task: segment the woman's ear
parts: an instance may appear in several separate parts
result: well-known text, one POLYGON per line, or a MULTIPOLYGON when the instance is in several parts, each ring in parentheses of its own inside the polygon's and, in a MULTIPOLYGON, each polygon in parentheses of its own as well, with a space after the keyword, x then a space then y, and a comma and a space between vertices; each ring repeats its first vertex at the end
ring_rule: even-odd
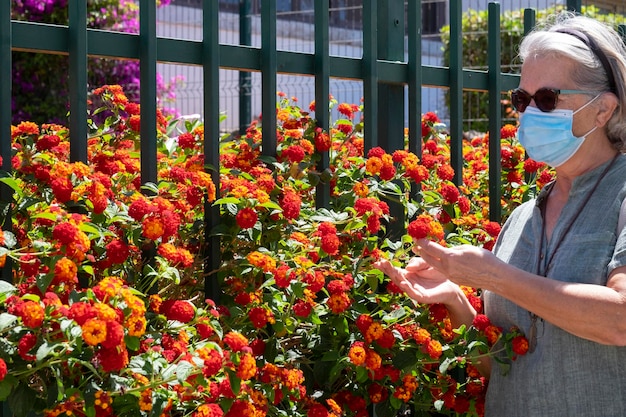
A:
POLYGON ((618 97, 614 94, 609 92, 604 92, 599 98, 597 107, 599 111, 596 117, 596 121, 597 125, 601 128, 605 126, 614 114, 616 109, 619 107, 618 97))

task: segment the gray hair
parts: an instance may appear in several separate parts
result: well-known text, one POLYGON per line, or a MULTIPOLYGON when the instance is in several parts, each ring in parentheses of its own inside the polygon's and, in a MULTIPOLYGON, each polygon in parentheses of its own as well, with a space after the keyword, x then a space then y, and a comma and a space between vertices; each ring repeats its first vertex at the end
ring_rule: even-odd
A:
POLYGON ((568 58, 579 64, 571 77, 580 89, 592 91, 610 91, 617 96, 619 104, 613 115, 607 124, 607 134, 610 141, 617 150, 626 151, 626 46, 617 31, 609 26, 594 19, 569 12, 564 12, 554 16, 542 26, 538 26, 522 40, 518 56, 522 62, 535 56, 562 57, 568 58))

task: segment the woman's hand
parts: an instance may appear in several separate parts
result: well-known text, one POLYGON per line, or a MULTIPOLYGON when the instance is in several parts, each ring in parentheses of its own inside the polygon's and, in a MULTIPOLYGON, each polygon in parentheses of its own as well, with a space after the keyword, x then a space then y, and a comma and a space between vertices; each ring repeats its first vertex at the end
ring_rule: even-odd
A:
POLYGON ((459 290, 458 286, 447 279, 447 277, 427 264, 422 258, 417 257, 411 259, 405 268, 394 267, 388 260, 381 260, 374 263, 373 266, 389 276, 394 283, 400 288, 410 297, 419 303, 425 303, 429 304, 438 303, 448 304, 454 302, 458 294, 459 290))
MULTIPOLYGON (((449 248, 424 239, 417 242, 416 248, 423 262, 431 268, 435 270, 457 284, 464 285, 476 288, 489 289, 498 281, 494 279, 498 271, 506 265, 501 261, 491 252, 485 249, 469 245, 463 245, 449 248)), ((407 271, 414 270, 407 264, 407 271)))

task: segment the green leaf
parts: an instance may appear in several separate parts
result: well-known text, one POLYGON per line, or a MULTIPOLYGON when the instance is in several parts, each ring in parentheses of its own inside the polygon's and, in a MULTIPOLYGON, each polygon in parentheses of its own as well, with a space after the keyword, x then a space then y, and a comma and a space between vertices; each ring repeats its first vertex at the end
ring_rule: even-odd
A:
POLYGON ((1 182, 7 185, 21 198, 23 195, 23 191, 21 186, 20 186, 18 181, 11 177, 0 177, 0 182, 1 182))
POLYGON ((177 379, 178 380, 180 384, 184 384, 185 382, 192 373, 193 372, 195 367, 190 363, 186 361, 182 361, 177 365, 176 369, 176 373, 177 379))
POLYGON ((398 411, 403 404, 402 404, 401 400, 392 397, 391 400, 398 400, 396 401, 386 401, 375 405, 374 412, 377 417, 395 417, 398 415, 398 411))
POLYGON ((13 389, 17 382, 17 380, 12 375, 8 375, 1 381, 0 382, 0 401, 6 401, 13 389))
POLYGON ((0 280, 0 294, 11 293, 17 292, 17 288, 10 283, 6 281, 2 280, 0 280))
POLYGON ((7 313, 1 313, 0 316, 0 332, 2 332, 6 329, 10 327, 16 322, 17 318, 17 317, 11 314, 7 313))
POLYGON ((242 201, 240 199, 233 197, 228 197, 224 198, 221 198, 217 200, 213 203, 214 205, 233 204, 238 204, 242 201))
POLYGON ((45 342, 41 344, 37 350, 36 354, 36 358, 38 362, 42 361, 52 353, 53 353, 56 346, 59 346, 57 345, 50 345, 49 343, 45 342))
POLYGON ((393 357, 392 362, 395 367, 402 370, 414 368, 418 361, 415 351, 407 349, 397 352, 393 357))
POLYGON ((124 338, 125 343, 128 349, 135 351, 139 350, 140 346, 140 341, 139 337, 127 335, 124 338))
POLYGON ((447 358, 442 361, 439 367, 439 372, 442 374, 446 374, 451 366, 455 363, 456 363, 456 357, 451 357, 453 358, 447 358))
POLYGON ((343 370, 347 367, 347 361, 348 360, 344 359, 335 362, 330 370, 329 375, 329 379, 328 381, 331 385, 343 374, 343 370))
POLYGON ((37 402, 36 392, 28 387, 26 384, 19 384, 8 398, 8 403, 14 417, 27 417, 37 402))

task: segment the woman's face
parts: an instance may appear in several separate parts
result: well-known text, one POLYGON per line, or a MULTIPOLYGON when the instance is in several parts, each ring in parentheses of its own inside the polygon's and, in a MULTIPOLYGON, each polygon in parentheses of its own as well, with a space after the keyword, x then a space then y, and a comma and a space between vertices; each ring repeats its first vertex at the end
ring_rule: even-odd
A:
MULTIPOLYGON (((576 90, 581 88, 573 82, 570 75, 576 63, 568 58, 540 57, 538 58, 528 58, 524 63, 522 67, 520 83, 519 87, 532 95, 541 88, 548 88, 564 90, 576 90)), ((591 104, 575 114, 573 122, 573 134, 576 136, 581 136, 587 133, 595 126, 595 112, 591 104)), ((567 109, 575 111, 579 109, 592 99, 589 95, 583 94, 562 94, 558 96, 557 109, 567 109)), ((530 106, 536 107, 534 100, 530 102, 530 106)))

